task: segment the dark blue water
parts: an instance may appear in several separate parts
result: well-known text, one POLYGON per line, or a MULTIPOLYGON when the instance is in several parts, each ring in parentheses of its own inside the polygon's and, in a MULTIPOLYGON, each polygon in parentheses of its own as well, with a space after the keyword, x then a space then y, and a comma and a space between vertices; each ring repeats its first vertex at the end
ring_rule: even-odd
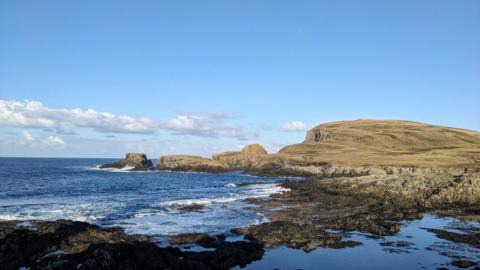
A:
POLYGON ((95 168, 96 165, 115 161, 107 159, 55 159, 21 158, 0 158, 0 219, 18 219, 22 220, 37 219, 47 220, 68 219, 90 222, 105 226, 121 226, 129 233, 139 233, 156 236, 159 241, 168 235, 184 232, 199 232, 218 233, 225 232, 235 227, 249 225, 265 221, 265 217, 254 211, 244 209, 247 205, 243 200, 252 197, 265 198, 272 194, 283 190, 275 184, 266 184, 238 187, 237 184, 247 182, 274 182, 280 179, 255 177, 236 173, 221 174, 160 172, 134 172, 106 171, 95 168), (206 207, 200 212, 183 212, 178 209, 192 204, 199 204, 206 207))

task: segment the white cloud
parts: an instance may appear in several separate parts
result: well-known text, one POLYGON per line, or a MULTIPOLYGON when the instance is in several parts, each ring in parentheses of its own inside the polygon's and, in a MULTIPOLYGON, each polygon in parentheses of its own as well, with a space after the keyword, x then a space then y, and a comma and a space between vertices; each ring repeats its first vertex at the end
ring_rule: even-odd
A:
POLYGON ((65 142, 60 137, 56 136, 53 136, 51 135, 46 138, 45 143, 49 145, 65 145, 65 142))
POLYGON ((185 134, 206 137, 217 137, 221 136, 232 137, 242 140, 249 138, 256 137, 256 134, 246 132, 242 127, 225 123, 225 119, 229 119, 223 114, 210 114, 205 116, 196 114, 188 114, 185 113, 178 115, 173 119, 160 122, 160 128, 172 131, 175 134, 185 134))
POLYGON ((307 126, 304 122, 298 121, 293 121, 291 122, 287 122, 283 124, 282 129, 283 131, 290 132, 305 131, 307 130, 307 126))
POLYGON ((114 133, 152 134, 159 130, 164 130, 169 131, 175 134, 209 137, 225 136, 240 139, 250 138, 255 135, 245 131, 242 127, 234 125, 230 125, 225 122, 230 119, 226 114, 217 112, 205 115, 183 113, 170 120, 155 120, 143 117, 139 118, 114 114, 107 112, 101 112, 91 109, 56 109, 47 107, 38 101, 28 101, 0 100, 0 125, 17 127, 36 128, 54 128, 60 130, 65 126, 71 126, 81 128, 88 128, 99 132, 114 133))
POLYGON ((100 112, 90 109, 53 109, 43 106, 42 102, 34 101, 16 101, 0 100, 0 125, 5 125, 19 127, 42 128, 57 128, 63 125, 70 125, 89 128, 102 132, 125 133, 153 133, 156 127, 156 123, 150 119, 142 118, 134 118, 126 116, 116 116, 110 113, 100 112))
POLYGON ((32 135, 28 132, 27 131, 23 131, 22 136, 23 134, 23 140, 26 141, 32 141, 34 140, 32 135))

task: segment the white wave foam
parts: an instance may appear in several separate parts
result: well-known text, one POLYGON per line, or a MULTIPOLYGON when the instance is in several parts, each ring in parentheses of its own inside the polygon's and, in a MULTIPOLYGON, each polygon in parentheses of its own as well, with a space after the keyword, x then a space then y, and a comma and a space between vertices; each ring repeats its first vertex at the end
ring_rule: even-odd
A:
POLYGON ((92 166, 85 168, 88 170, 109 171, 108 172, 144 172, 142 171, 131 171, 136 167, 127 165, 121 168, 101 168, 101 165, 95 165, 97 166, 92 166))
POLYGON ((217 203, 226 203, 231 202, 237 200, 237 198, 233 196, 232 197, 228 197, 208 198, 191 199, 175 200, 158 203, 157 206, 181 206, 197 204, 200 205, 209 205, 217 203))
POLYGON ((255 184, 247 186, 246 187, 247 192, 255 196, 253 197, 267 197, 274 194, 279 194, 281 193, 290 191, 290 189, 286 188, 283 187, 276 183, 271 183, 273 184, 255 184))
POLYGON ((271 184, 255 184, 239 188, 236 193, 230 193, 228 197, 212 197, 202 198, 182 199, 158 202, 151 205, 155 210, 147 209, 139 212, 134 215, 137 217, 143 217, 152 215, 173 214, 180 213, 179 208, 192 205, 201 205, 207 207, 211 207, 222 206, 245 200, 249 198, 257 198, 261 199, 268 198, 270 195, 277 194, 288 191, 290 190, 275 183, 271 184))
POLYGON ((50 220, 67 219, 76 221, 93 222, 103 219, 111 212, 123 205, 122 203, 106 202, 97 202, 95 203, 82 203, 60 204, 56 203, 37 205, 19 205, 12 208, 9 212, 0 214, 0 220, 50 220))
POLYGON ((231 187, 229 188, 237 187, 237 185, 233 183, 228 183, 230 184, 226 184, 225 187, 231 187))
POLYGON ((17 215, 13 214, 3 214, 5 215, 0 215, 0 220, 8 221, 11 220, 17 220, 19 219, 17 215))
POLYGON ((95 166, 91 166, 83 167, 87 170, 94 171, 116 172, 121 173, 155 173, 168 172, 172 172, 170 171, 162 171, 153 169, 141 170, 132 170, 136 167, 132 166, 129 166, 127 165, 122 168, 118 169, 119 168, 101 168, 101 165, 97 165, 95 166))
POLYGON ((18 224, 17 222, 16 227, 21 227, 19 228, 26 227, 32 227, 32 223, 31 225, 30 221, 24 221, 19 223, 18 224))

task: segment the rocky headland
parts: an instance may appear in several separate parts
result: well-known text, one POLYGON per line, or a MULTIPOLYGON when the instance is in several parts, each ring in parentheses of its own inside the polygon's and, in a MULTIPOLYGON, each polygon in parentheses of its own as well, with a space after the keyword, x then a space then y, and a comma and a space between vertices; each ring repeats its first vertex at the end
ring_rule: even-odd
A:
POLYGON ((268 154, 264 147, 258 144, 246 145, 241 151, 227 152, 213 155, 212 159, 198 156, 182 155, 161 156, 158 160, 156 168, 158 170, 194 172, 224 173, 230 171, 242 171, 247 172, 259 166, 260 164, 268 154))
POLYGON ((101 165, 100 168, 105 169, 124 169, 130 171, 145 171, 149 170, 153 168, 153 164, 151 160, 147 159, 147 158, 146 154, 140 153, 127 153, 124 159, 121 160, 117 162, 108 164, 101 165))

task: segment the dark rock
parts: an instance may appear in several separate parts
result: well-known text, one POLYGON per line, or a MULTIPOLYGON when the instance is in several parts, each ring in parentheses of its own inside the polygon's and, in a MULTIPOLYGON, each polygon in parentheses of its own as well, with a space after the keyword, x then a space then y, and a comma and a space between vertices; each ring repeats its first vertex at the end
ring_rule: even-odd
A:
POLYGON ((144 236, 128 236, 120 229, 106 229, 83 222, 65 221, 32 221, 31 226, 21 227, 17 226, 18 221, 0 222, 0 268, 8 270, 24 267, 34 270, 93 269, 218 269, 229 269, 236 266, 243 266, 261 258, 263 254, 263 246, 256 242, 239 241, 235 242, 225 242, 223 237, 214 237, 204 236, 203 244, 214 247, 216 251, 191 252, 172 247, 159 247, 144 236))
POLYGON ((414 246, 414 243, 411 242, 401 241, 394 242, 390 241, 385 241, 387 242, 381 242, 380 244, 381 246, 398 247, 400 248, 405 247, 410 247, 414 246))
POLYGON ((480 248, 480 233, 462 234, 457 233, 439 229, 427 228, 423 228, 426 230, 433 233, 439 238, 450 241, 458 243, 463 243, 478 248, 480 248))
POLYGON ((342 241, 342 236, 334 233, 328 233, 321 229, 311 225, 301 225, 286 221, 274 221, 276 222, 265 223, 247 228, 239 228, 232 231, 236 233, 245 235, 246 239, 263 242, 267 246, 272 246, 285 245, 292 248, 302 249, 307 252, 311 251, 319 247, 339 248, 359 246, 361 243, 353 241, 342 241))
POLYGON ((128 166, 128 167, 132 167, 129 171, 145 171, 149 170, 153 168, 153 164, 151 160, 147 159, 147 155, 140 153, 127 153, 125 159, 123 159, 119 161, 114 163, 101 165, 100 168, 107 168, 122 169, 128 166))
POLYGON ((187 204, 189 205, 182 206, 176 209, 179 210, 181 212, 201 212, 205 207, 205 205, 197 204, 187 204))
POLYGON ((469 268, 476 265, 476 263, 468 260, 455 260, 451 262, 451 265, 455 266, 459 268, 469 268))
POLYGON ((184 233, 180 234, 174 235, 168 238, 169 243, 178 245, 185 244, 197 244, 203 241, 207 240, 214 237, 212 237, 205 233, 184 233))

